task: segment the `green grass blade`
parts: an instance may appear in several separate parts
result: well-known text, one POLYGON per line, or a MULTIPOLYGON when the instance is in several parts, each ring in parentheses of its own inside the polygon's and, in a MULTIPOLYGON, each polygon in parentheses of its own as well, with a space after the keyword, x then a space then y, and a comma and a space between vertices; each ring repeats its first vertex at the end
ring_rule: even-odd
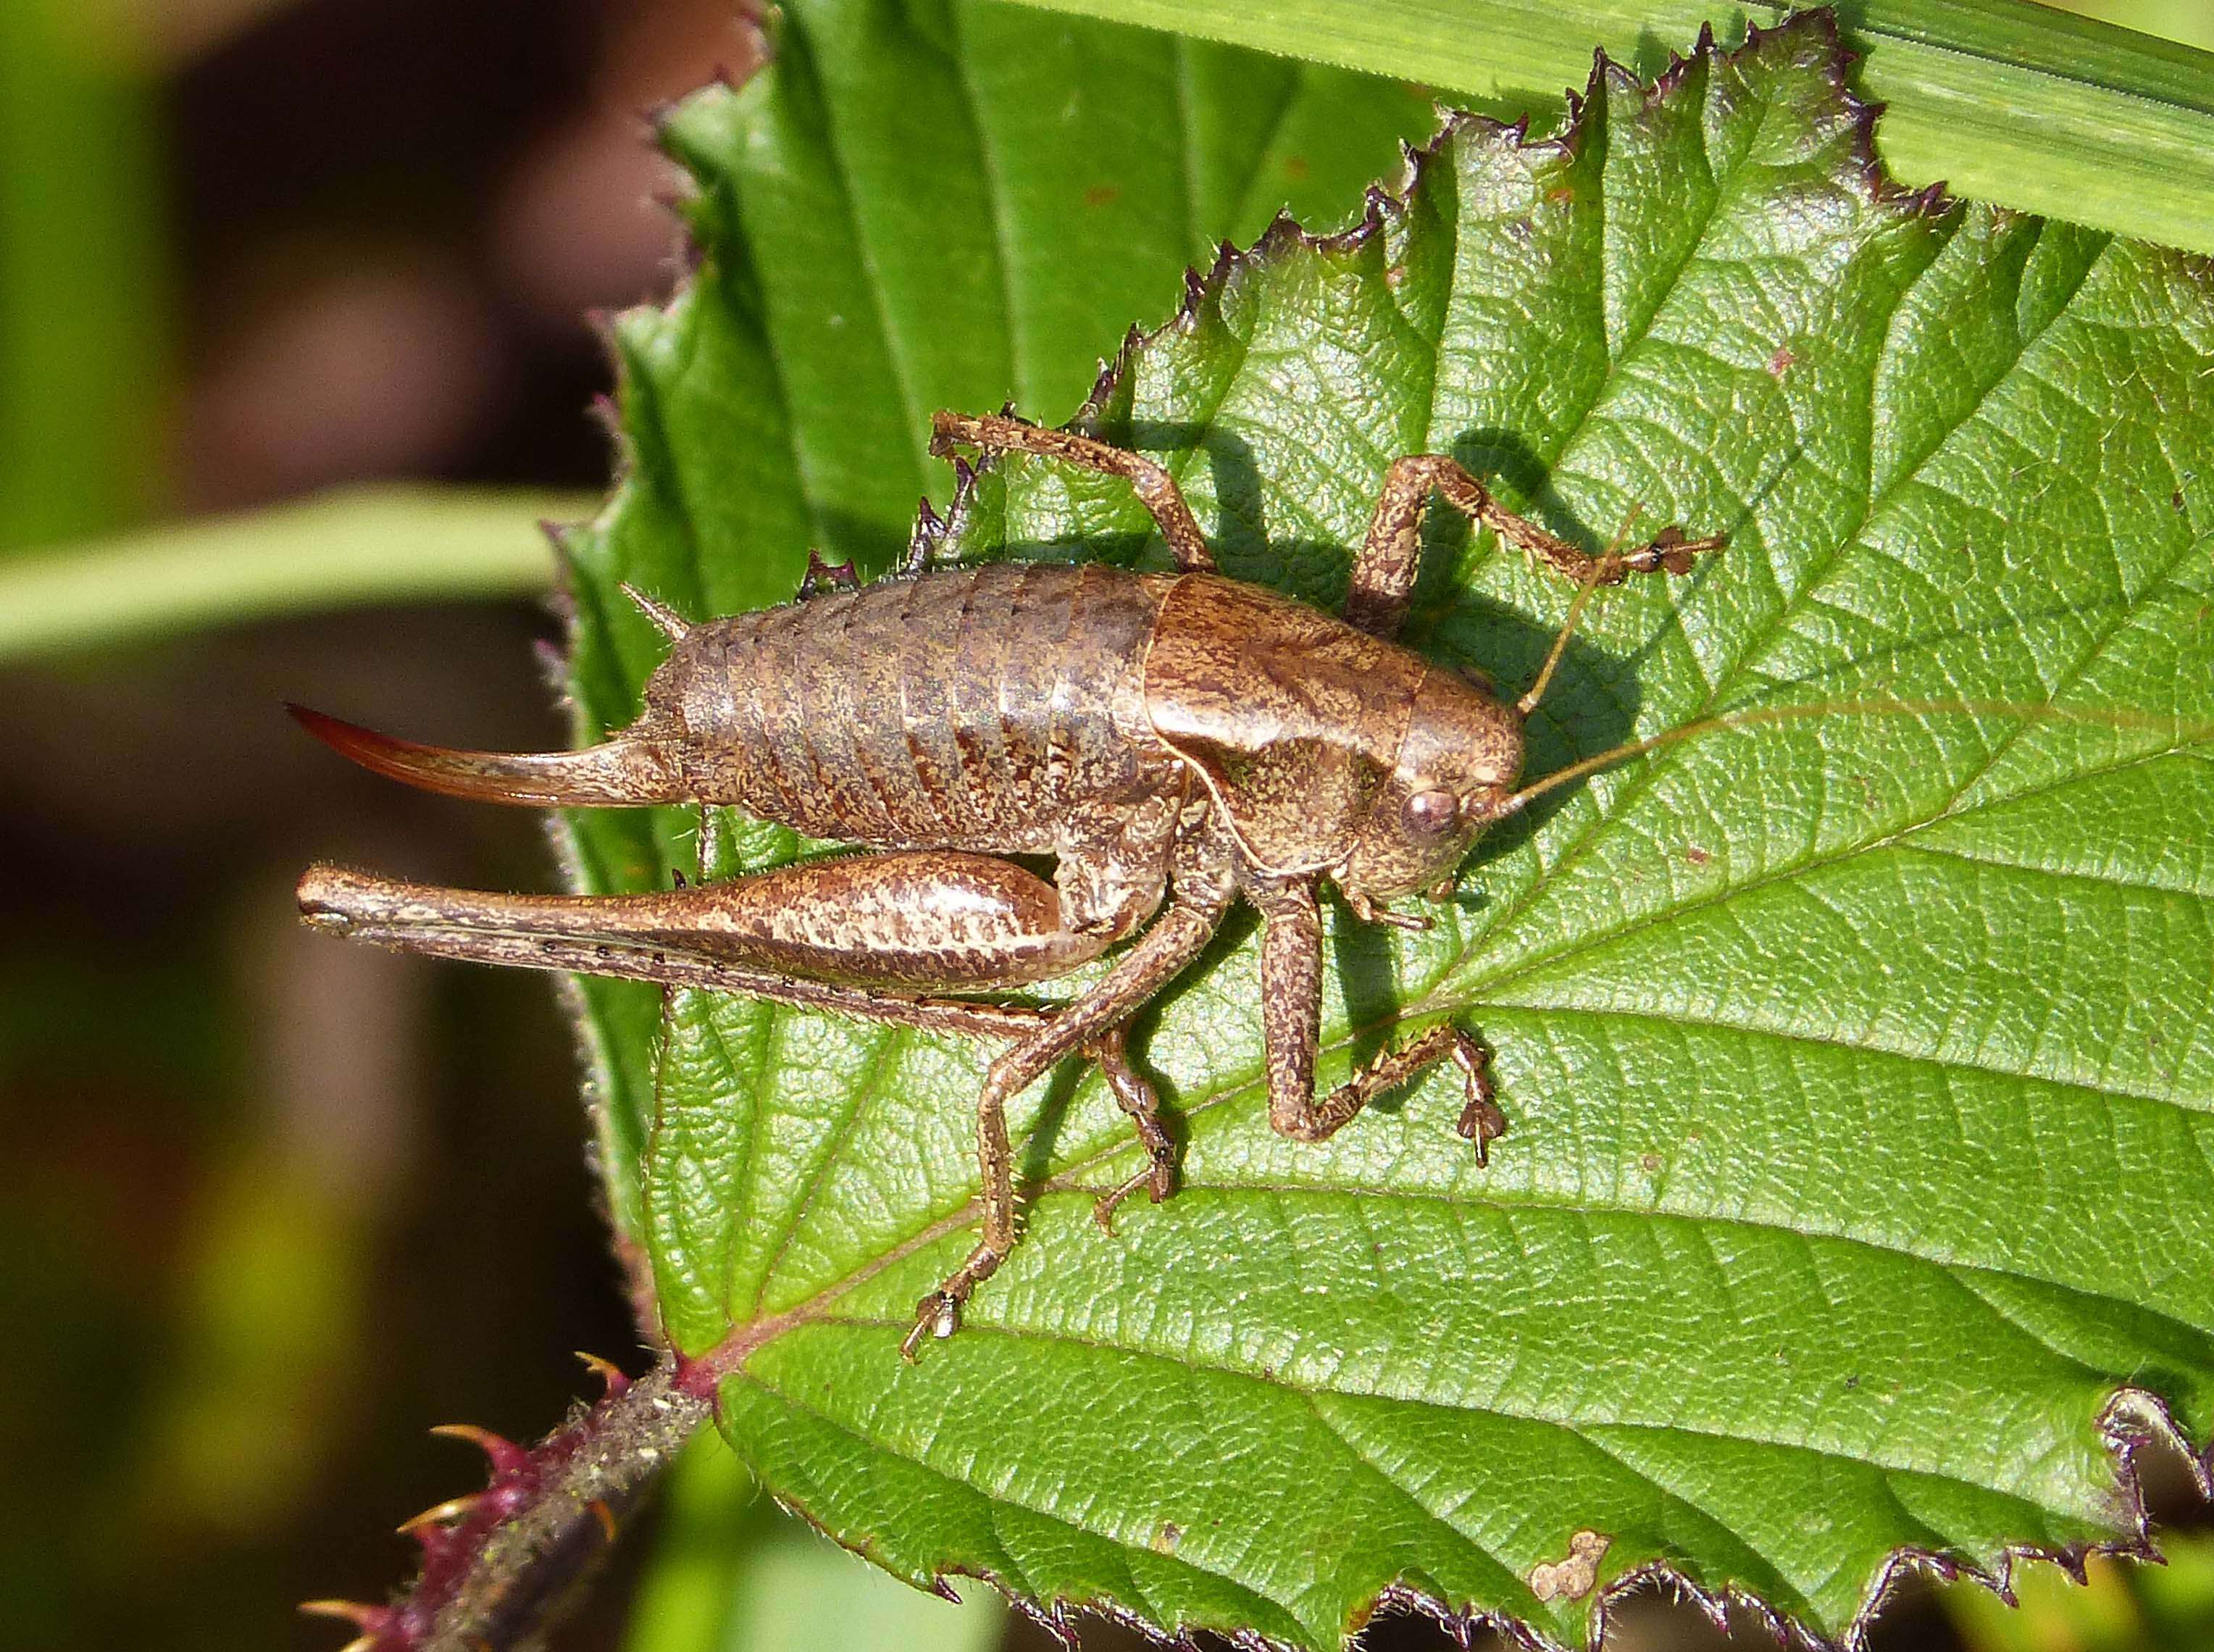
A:
POLYGON ((141 514, 162 490, 162 409, 168 389, 169 217, 164 199, 157 88, 118 59, 87 9, 49 0, 18 0, 0 9, 0 554, 46 541, 107 531, 141 514))
MULTIPOLYGON (((2214 253, 2214 55, 2017 0, 1870 0, 1839 8, 1850 47, 1862 55, 1856 89, 1887 107, 1877 141, 1883 161, 1898 179, 1914 187, 1942 180, 1960 194, 2204 253, 2214 253)), ((1585 84, 1594 45, 1649 73, 1663 65, 1668 48, 1685 50, 1708 21, 1727 42, 1749 23, 1771 27, 1790 9, 1780 4, 1698 5, 1648 0, 1024 0, 1025 3, 1172 31, 1427 83, 1451 101, 1456 95, 1546 107, 1563 87, 1585 84)))
POLYGON ((367 603, 523 595, 550 585, 554 564, 536 523, 586 517, 597 501, 579 495, 388 485, 347 488, 271 510, 187 523, 26 555, 0 566, 0 663, 198 627, 367 603))

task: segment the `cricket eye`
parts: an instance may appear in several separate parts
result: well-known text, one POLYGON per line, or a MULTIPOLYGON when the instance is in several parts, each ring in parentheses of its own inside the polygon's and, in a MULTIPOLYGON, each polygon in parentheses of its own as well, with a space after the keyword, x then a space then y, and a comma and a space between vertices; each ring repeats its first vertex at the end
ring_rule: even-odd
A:
POLYGON ((1435 836, 1453 826, 1459 812, 1459 798, 1451 792, 1440 789, 1428 789, 1416 792, 1408 798, 1403 808, 1403 820, 1409 832, 1423 836, 1435 836))

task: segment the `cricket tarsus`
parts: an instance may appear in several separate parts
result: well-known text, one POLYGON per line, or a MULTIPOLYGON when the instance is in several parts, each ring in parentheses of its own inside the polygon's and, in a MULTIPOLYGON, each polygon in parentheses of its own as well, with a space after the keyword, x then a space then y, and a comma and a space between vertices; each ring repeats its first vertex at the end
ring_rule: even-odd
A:
POLYGON ((1092 1216, 1103 1233, 1112 1237, 1114 1214, 1121 1204, 1141 1188, 1148 1190, 1152 1203, 1160 1202, 1171 1196, 1175 1187, 1176 1158, 1174 1144, 1160 1118, 1154 1089, 1128 1065, 1122 1033, 1119 1027, 1095 1044, 1092 1053, 1120 1109, 1130 1120, 1147 1157, 1147 1166, 1096 1200, 1092 1216))
POLYGON ((1095 1060, 1144 1149, 1145 1166, 1097 1199, 1100 1229, 1140 1187, 1160 1202, 1175 1190, 1175 1150, 1152 1088, 1126 1060, 1122 1029, 1195 958, 1240 899, 1263 914, 1263 1017, 1271 1127, 1303 1142, 1327 1140, 1379 1095, 1449 1060, 1461 1070, 1465 1100, 1457 1126, 1482 1159, 1505 1127, 1480 1041, 1456 1026, 1435 1025, 1317 1094, 1323 885, 1366 921, 1423 927, 1391 902, 1447 887, 1474 839, 1544 789, 1520 789, 1524 729, 1593 589, 1636 574, 1682 573, 1724 541, 1668 528, 1642 547, 1593 556, 1503 506, 1446 456, 1410 455, 1391 466, 1340 618, 1225 577, 1168 468, 1092 437, 995 415, 938 415, 932 450, 1028 455, 1127 480, 1157 523, 1177 572, 1139 574, 1096 564, 934 566, 927 535, 900 577, 865 585, 813 555, 798 603, 691 623, 645 592, 633 597, 671 641, 634 725, 587 750, 542 755, 444 751, 296 712, 309 731, 376 772, 459 796, 556 807, 680 802, 725 806, 866 852, 626 897, 499 896, 429 888, 317 866, 300 888, 309 921, 373 942, 426 953, 750 994, 788 1004, 997 1043, 976 1109, 982 1223, 969 1257, 919 1304, 902 1354, 953 1334, 974 1292, 1001 1266, 1018 1238, 1006 1103, 1067 1057, 1095 1060), (1395 644, 1418 573, 1421 517, 1432 495, 1579 587, 1559 642, 1528 693, 1514 701, 1395 644), (1050 1010, 993 1001, 1120 947, 1097 982, 1050 1010), (1008 857, 1052 856, 1050 883, 1008 857))

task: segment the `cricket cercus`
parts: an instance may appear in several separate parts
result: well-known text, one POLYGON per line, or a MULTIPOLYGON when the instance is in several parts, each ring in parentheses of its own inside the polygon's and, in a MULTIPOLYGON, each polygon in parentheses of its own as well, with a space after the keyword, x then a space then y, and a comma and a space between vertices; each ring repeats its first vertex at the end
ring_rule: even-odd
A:
POLYGON ((419 746, 298 710, 308 729, 368 768, 449 794, 542 806, 716 804, 867 850, 708 884, 617 897, 504 896, 423 887, 318 865, 303 878, 298 899, 309 924, 406 951, 700 986, 1001 1043, 976 1105, 984 1216, 973 1252, 920 1306, 902 1353, 955 1331, 963 1304, 1007 1256, 1017 1235, 1006 1103, 1068 1055, 1096 1059, 1150 1156, 1148 1168, 1099 1202, 1100 1221, 1141 1185, 1157 1201, 1171 1192, 1174 1156, 1149 1086, 1124 1058, 1122 1026, 1194 958, 1238 898, 1263 915, 1262 999, 1271 1127, 1303 1142, 1328 1139, 1373 1098, 1442 1059, 1459 1066, 1467 1095, 1458 1128, 1479 1154, 1504 1128, 1479 1042, 1450 1025, 1429 1029, 1318 1099, 1315 1082, 1322 946, 1317 887, 1327 879, 1362 920, 1422 927, 1386 903, 1421 891, 1442 896, 1474 839, 1539 792, 1631 747, 1519 790, 1525 720, 1543 695, 1591 590, 1632 573, 1680 572, 1724 541, 1669 529, 1642 548, 1594 558, 1504 508, 1449 457, 1404 456, 1391 467, 1339 618, 1221 574, 1173 478, 1153 461, 1083 436, 998 417, 938 415, 932 450, 1023 451, 1128 479, 1159 526, 1177 572, 1143 574, 1098 565, 930 566, 923 549, 891 578, 816 592, 814 573, 795 604, 691 624, 633 591, 673 641, 634 724, 596 748, 560 754, 493 755, 419 746), (1579 584, 1575 604, 1534 683, 1512 701, 1394 643, 1419 564, 1419 520, 1431 493, 1579 584), (1059 976, 1136 937, 1085 994, 1055 1010, 973 1000, 1059 976), (1055 856, 1051 884, 1005 855, 1055 856))

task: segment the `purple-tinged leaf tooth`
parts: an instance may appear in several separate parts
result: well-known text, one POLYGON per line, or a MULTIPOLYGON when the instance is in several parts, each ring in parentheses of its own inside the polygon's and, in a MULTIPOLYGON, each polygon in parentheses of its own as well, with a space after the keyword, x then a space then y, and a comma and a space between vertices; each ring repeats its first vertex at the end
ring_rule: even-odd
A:
POLYGON ((1052 1638, 1067 1652, 1080 1652, 1077 1638, 1068 1617, 1066 1603, 1057 1599, 1044 1606, 1021 1596, 1010 1596, 1011 1603, 1031 1624, 1052 1638))
POLYGON ((471 1424, 447 1424, 436 1426, 428 1430, 433 1436, 460 1441, 475 1445, 486 1453, 495 1476, 503 1476, 519 1472, 529 1461, 528 1451, 490 1430, 471 1424))
POLYGON ((541 637, 534 640, 532 646, 534 658, 547 691, 554 696, 557 704, 566 707, 572 704, 570 693, 571 661, 567 652, 560 644, 541 637))
POLYGON ((620 450, 624 441, 620 407, 613 397, 604 393, 598 393, 594 395, 587 405, 586 415, 620 450))

